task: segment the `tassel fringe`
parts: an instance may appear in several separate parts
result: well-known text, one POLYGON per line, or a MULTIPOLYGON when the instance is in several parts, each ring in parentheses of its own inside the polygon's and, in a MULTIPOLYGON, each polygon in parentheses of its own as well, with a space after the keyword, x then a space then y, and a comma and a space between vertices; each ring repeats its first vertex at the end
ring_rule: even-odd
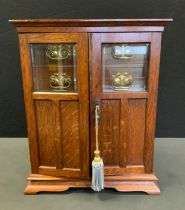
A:
POLYGON ((102 190, 103 188, 104 190, 104 171, 103 167, 104 165, 102 159, 99 159, 101 160, 97 162, 95 161, 92 162, 92 184, 91 188, 95 191, 99 191, 98 192, 102 190))

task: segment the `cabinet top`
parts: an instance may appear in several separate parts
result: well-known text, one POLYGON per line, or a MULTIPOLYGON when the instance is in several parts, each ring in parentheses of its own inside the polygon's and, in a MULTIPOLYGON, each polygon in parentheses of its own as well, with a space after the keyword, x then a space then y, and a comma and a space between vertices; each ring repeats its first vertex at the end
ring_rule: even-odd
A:
POLYGON ((74 27, 72 26, 81 27, 91 26, 93 27, 112 26, 164 26, 173 21, 173 19, 168 18, 170 19, 34 19, 14 20, 9 20, 10 23, 14 24, 18 27, 22 27, 22 26, 26 27, 41 26, 50 27, 48 26, 68 27, 74 27))

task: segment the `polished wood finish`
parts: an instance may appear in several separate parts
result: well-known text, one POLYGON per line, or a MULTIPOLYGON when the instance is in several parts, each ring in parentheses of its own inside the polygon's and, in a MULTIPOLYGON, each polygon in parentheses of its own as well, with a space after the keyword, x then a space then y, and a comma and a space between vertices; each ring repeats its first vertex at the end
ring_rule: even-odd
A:
MULTIPOLYGON (((113 188, 120 192, 142 191, 150 195, 155 195, 160 194, 160 190, 155 182, 158 180, 155 175, 151 174, 129 174, 125 173, 123 176, 105 176, 105 188, 113 188)), ((73 179, 62 177, 47 176, 43 175, 35 174, 31 174, 28 178, 28 184, 25 189, 24 192, 26 194, 35 194, 39 192, 49 191, 50 192, 60 192, 68 190, 70 188, 89 188, 91 185, 91 181, 89 180, 86 181, 78 179, 73 179)))
MULTIPOLYGON (((128 170, 127 166, 135 170, 133 173, 144 173, 145 169, 143 160, 144 156, 145 134, 146 118, 145 114, 147 108, 148 92, 102 92, 102 62, 100 54, 101 52, 101 47, 103 43, 137 43, 150 42, 152 46, 152 33, 124 33, 124 35, 120 33, 93 33, 91 38, 92 54, 92 67, 91 76, 92 80, 91 103, 91 115, 93 115, 93 108, 96 98, 101 99, 101 104, 100 137, 100 149, 105 165, 105 169, 104 171, 105 175, 113 175, 111 176, 120 175, 126 173, 128 170)), ((92 117, 91 124, 91 147, 93 152, 95 144, 94 124, 94 120, 92 117)), ((152 173, 153 169, 147 172, 152 173)), ((152 57, 152 52, 149 53, 152 57)))
POLYGON ((30 19, 26 20, 9 20, 9 22, 15 24, 19 33, 26 33, 45 32, 59 33, 66 32, 70 33, 73 32, 77 33, 86 32, 92 33, 93 32, 146 32, 151 32, 149 31, 156 32, 162 32, 164 28, 165 24, 166 25, 173 20, 171 19, 30 19))
POLYGON ((33 99, 46 100, 59 100, 59 99, 63 101, 75 100, 75 101, 79 99, 78 94, 79 93, 64 93, 60 94, 60 93, 40 92, 34 92, 32 93, 32 97, 33 99))
MULTIPOLYGON (((21 57, 23 81, 25 101, 27 117, 28 133, 31 165, 31 174, 28 178, 29 183, 25 189, 25 194, 35 194, 42 191, 58 192, 64 191, 70 188, 91 186, 91 162, 93 158, 95 146, 94 113, 95 100, 99 100, 101 114, 99 131, 100 149, 104 164, 105 184, 105 188, 114 188, 119 192, 141 191, 151 194, 158 194, 161 192, 155 182, 158 180, 153 171, 153 160, 157 94, 159 69, 161 38, 162 32, 166 24, 172 21, 172 19, 104 19, 100 20, 70 19, 44 19, 42 20, 11 20, 10 22, 16 25, 19 34, 21 57), (102 43, 132 43, 149 43, 149 54, 147 62, 147 91, 104 92, 102 86, 102 43), (29 44, 40 43, 45 44, 50 43, 61 43, 76 44, 77 48, 77 92, 51 92, 35 91, 33 88, 33 78, 29 44)), ((132 63, 125 64, 129 68, 133 66, 136 67, 134 58, 132 63)))
POLYGON ((146 122, 145 143, 145 150, 144 163, 147 174, 151 172, 153 168, 153 160, 154 144, 155 130, 156 112, 158 89, 159 68, 160 58, 161 42, 161 38, 162 34, 160 33, 154 33, 152 36, 151 53, 150 58, 149 71, 150 73, 148 77, 148 92, 149 94, 147 102, 146 122))
POLYGON ((165 29, 164 28, 163 26, 151 26, 147 27, 143 26, 126 26, 118 27, 120 26, 108 27, 109 26, 103 27, 28 27, 20 26, 22 27, 17 27, 17 31, 20 33, 39 33, 55 33, 69 33, 73 32, 77 33, 86 32, 90 33, 97 32, 137 32, 161 32, 165 29))
POLYGON ((16 27, 23 26, 29 27, 34 26, 40 27, 47 26, 61 27, 62 26, 74 27, 75 26, 79 27, 84 26, 95 26, 93 27, 102 26, 149 26, 164 26, 168 24, 168 23, 172 21, 172 19, 168 18, 170 19, 37 19, 17 20, 10 20, 8 21, 16 25, 16 27))
POLYGON ((127 147, 127 164, 130 165, 143 165, 143 158, 144 154, 143 147, 144 149, 145 131, 145 114, 146 100, 144 99, 130 99, 132 100, 128 100, 128 115, 129 115, 127 119, 128 127, 129 137, 127 137, 127 143, 126 141, 127 147))
POLYGON ((40 165, 47 166, 55 166, 56 162, 56 152, 55 148, 54 135, 53 130, 55 129, 53 125, 53 121, 52 116, 53 116, 52 109, 52 101, 45 101, 47 100, 42 101, 36 100, 35 103, 35 108, 37 124, 37 134, 39 149, 39 159, 40 165))
MULTIPOLYGON (((25 194, 33 195, 38 193, 39 192, 62 192, 67 190, 70 188, 88 188, 92 185, 90 181, 77 181, 79 182, 73 181, 29 181, 27 186, 24 191, 25 194)), ((142 191, 150 195, 156 195, 160 194, 160 191, 156 183, 152 181, 142 182, 144 181, 105 181, 105 188, 113 188, 120 192, 135 192, 142 191)))
POLYGON ((39 150, 37 140, 37 135, 36 120, 35 113, 34 102, 32 99, 32 77, 30 69, 31 69, 31 63, 29 55, 29 50, 27 46, 27 40, 25 35, 21 34, 19 34, 20 53, 21 59, 22 74, 23 82, 24 95, 26 112, 27 125, 28 135, 29 149, 30 153, 31 169, 32 173, 38 173, 39 159, 39 150))
POLYGON ((78 34, 72 33, 70 34, 19 34, 20 41, 22 68, 25 94, 26 110, 28 114, 27 119, 30 148, 31 164, 33 173, 42 173, 48 175, 57 175, 71 177, 80 177, 89 178, 89 129, 88 92, 88 63, 87 34, 78 34), (78 93, 61 93, 35 92, 33 90, 33 77, 31 69, 30 58, 29 45, 34 43, 75 43, 78 45, 77 52, 77 66, 78 88, 78 93), (71 141, 67 140, 71 137, 71 141), (83 154, 79 152, 83 150, 83 154))
MULTIPOLYGON (((114 181, 118 180, 119 181, 156 181, 158 180, 156 176, 153 174, 142 174, 144 173, 139 174, 129 173, 125 173, 124 175, 120 176, 105 176, 105 180, 108 181, 114 180, 114 181)), ((47 181, 62 180, 60 181, 68 180, 72 181, 77 180, 79 181, 81 179, 77 178, 61 177, 50 176, 39 174, 30 174, 28 178, 26 179, 29 181, 47 181)))

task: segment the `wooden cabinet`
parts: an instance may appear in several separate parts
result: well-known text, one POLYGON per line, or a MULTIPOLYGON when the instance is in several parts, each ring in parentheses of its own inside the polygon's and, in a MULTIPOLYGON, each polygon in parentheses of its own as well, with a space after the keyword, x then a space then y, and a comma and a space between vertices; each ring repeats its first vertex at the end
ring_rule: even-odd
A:
POLYGON ((157 178, 153 171, 153 159, 156 109, 160 54, 161 37, 164 26, 172 19, 125 20, 59 20, 11 20, 10 22, 16 25, 19 36, 25 101, 30 152, 31 172, 28 185, 25 189, 25 194, 32 194, 42 191, 63 191, 69 188, 91 186, 91 164, 95 147, 95 118, 94 114, 95 104, 97 99, 100 107, 99 142, 101 154, 104 162, 105 188, 114 188, 120 191, 143 191, 149 194, 158 194, 160 190, 156 184, 157 178))

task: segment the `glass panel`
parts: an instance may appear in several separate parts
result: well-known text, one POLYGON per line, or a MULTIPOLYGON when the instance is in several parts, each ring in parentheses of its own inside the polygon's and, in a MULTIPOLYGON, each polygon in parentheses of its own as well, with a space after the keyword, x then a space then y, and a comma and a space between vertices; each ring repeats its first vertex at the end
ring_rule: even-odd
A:
POLYGON ((76 44, 30 44, 31 54, 31 58, 33 73, 34 91, 46 91, 75 92, 77 91, 77 87, 76 64, 76 44))
POLYGON ((121 44, 102 44, 102 61, 103 79, 102 84, 103 82, 103 92, 128 91, 146 91, 147 69, 147 59, 149 44, 121 44))

